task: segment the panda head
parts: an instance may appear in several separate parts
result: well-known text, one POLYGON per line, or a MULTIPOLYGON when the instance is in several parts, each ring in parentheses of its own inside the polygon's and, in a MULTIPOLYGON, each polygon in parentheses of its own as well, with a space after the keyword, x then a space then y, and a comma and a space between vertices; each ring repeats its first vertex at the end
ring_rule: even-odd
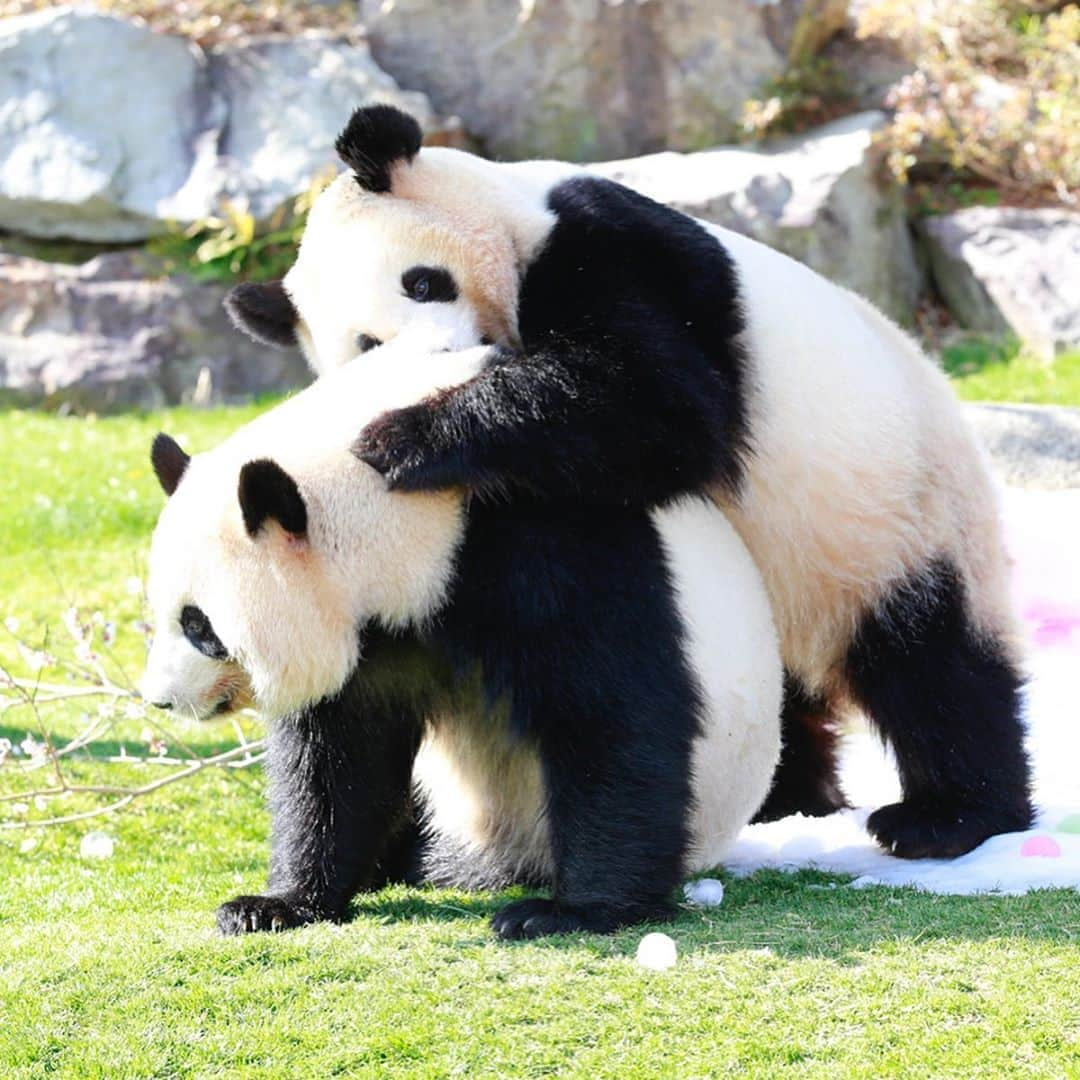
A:
POLYGON ((405 335, 422 350, 463 348, 485 342, 517 344, 517 298, 521 268, 550 229, 551 219, 543 200, 548 167, 536 162, 525 174, 454 149, 421 146, 421 130, 414 118, 392 107, 381 105, 356 110, 335 145, 347 168, 316 200, 310 213, 296 262, 282 282, 239 284, 225 302, 237 326, 262 343, 301 346, 315 371, 327 372, 379 344, 405 335))
POLYGON ((420 624, 437 612, 447 596, 465 518, 461 492, 404 494, 388 491, 382 477, 350 453, 351 443, 367 421, 385 409, 407 404, 476 373, 486 350, 404 357, 390 346, 363 363, 338 370, 242 428, 213 450, 190 457, 166 434, 154 439, 152 466, 168 498, 153 534, 147 591, 156 628, 140 690, 145 700, 201 719, 251 702, 268 717, 280 716, 339 691, 360 659, 360 630, 373 620, 393 629, 420 624))

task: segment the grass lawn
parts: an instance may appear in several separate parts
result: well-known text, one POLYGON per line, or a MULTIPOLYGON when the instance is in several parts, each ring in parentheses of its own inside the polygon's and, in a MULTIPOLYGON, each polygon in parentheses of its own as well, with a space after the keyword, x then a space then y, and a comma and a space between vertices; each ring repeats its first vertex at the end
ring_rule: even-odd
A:
POLYGON ((1080 406, 1080 352, 1063 353, 1050 364, 1021 355, 1016 345, 973 338, 949 346, 943 351, 942 361, 958 395, 965 400, 1068 406, 1080 406))
MULTIPOLYGON (((852 890, 840 879, 809 873, 729 880, 724 906, 707 914, 688 910, 667 930, 679 943, 680 963, 667 973, 648 973, 633 962, 641 930, 604 938, 580 936, 519 945, 496 945, 485 922, 506 896, 395 889, 358 900, 352 923, 242 939, 220 939, 213 928, 213 908, 234 894, 262 888, 267 862, 267 826, 260 770, 211 771, 147 797, 115 816, 40 830, 0 831, 0 1077, 145 1077, 499 1076, 684 1077, 728 1074, 865 1077, 1080 1076, 1080 895, 1054 890, 1018 898, 940 898, 894 889, 852 890), (79 857, 80 838, 91 829, 106 829, 116 840, 113 858, 90 862, 79 857)), ((253 410, 83 420, 0 411, 0 663, 26 665, 3 621, 15 618, 18 635, 59 649, 62 612, 72 602, 117 624, 116 642, 103 661, 118 682, 137 673, 141 658, 140 599, 130 579, 140 574, 149 533, 162 500, 146 462, 150 436, 165 427, 195 450, 209 446, 253 410)), ((93 751, 71 764, 72 776, 129 784, 162 767, 102 762, 122 746, 140 747, 142 720, 121 718, 93 751)), ((172 736, 205 753, 236 741, 232 725, 220 722, 175 729, 172 736)), ((48 707, 44 718, 58 735, 76 731, 88 706, 77 699, 48 707)), ((0 803, 0 823, 81 808, 77 797, 35 807, 0 803)), ((36 727, 29 708, 0 712, 0 736, 17 743, 36 727)), ((0 796, 25 785, 22 758, 0 765, 0 796)))

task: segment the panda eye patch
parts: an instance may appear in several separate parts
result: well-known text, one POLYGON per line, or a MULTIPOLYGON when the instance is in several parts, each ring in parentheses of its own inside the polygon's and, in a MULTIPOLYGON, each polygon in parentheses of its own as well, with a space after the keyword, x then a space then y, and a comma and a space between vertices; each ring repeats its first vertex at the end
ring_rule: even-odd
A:
POLYGON ((384 343, 381 340, 371 335, 362 333, 357 335, 356 340, 356 347, 360 353, 364 353, 380 346, 384 343))
POLYGON ((452 276, 446 269, 424 266, 415 266, 406 271, 402 276, 402 287, 407 297, 419 303, 436 302, 454 302, 458 297, 458 289, 452 276))
POLYGON ((182 631, 190 644, 198 651, 211 659, 224 660, 228 658, 228 651, 216 634, 209 619, 201 609, 193 605, 186 605, 181 611, 179 620, 182 631))

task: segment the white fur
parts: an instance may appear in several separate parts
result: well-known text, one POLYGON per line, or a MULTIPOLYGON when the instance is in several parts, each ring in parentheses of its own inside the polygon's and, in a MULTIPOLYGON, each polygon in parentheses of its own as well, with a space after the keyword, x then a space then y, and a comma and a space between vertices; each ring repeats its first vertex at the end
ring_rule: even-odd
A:
POLYGON ((695 810, 688 870, 714 868, 764 800, 781 752, 779 720, 783 676, 776 631, 763 581, 749 554, 727 520, 712 503, 688 497, 652 514, 669 564, 688 647, 687 659, 697 682, 704 708, 702 731, 694 750, 694 786, 695 810))
POLYGON ((391 494, 380 476, 350 454, 349 446, 367 421, 388 408, 413 403, 441 386, 468 379, 481 365, 487 349, 425 355, 392 346, 374 351, 355 364, 336 371, 243 428, 215 449, 195 456, 162 513, 152 542, 149 596, 157 627, 142 686, 143 697, 205 715, 221 701, 217 680, 245 676, 261 710, 274 717, 341 688, 356 663, 356 626, 372 616, 391 626, 421 623, 444 598, 464 524, 461 493, 391 494), (308 509, 308 540, 298 544, 272 523, 253 539, 246 534, 237 497, 238 477, 243 464, 259 458, 272 458, 296 480, 308 509), (226 666, 199 656, 178 631, 180 609, 189 602, 203 609, 237 664, 226 666))
MULTIPOLYGON (((997 503, 985 462, 942 374, 908 337, 865 301, 774 250, 733 232, 701 222, 724 245, 735 263, 748 325, 745 337, 750 364, 752 449, 744 487, 736 500, 715 492, 762 571, 775 612, 785 664, 812 689, 841 690, 841 661, 859 616, 899 579, 937 557, 948 557, 958 566, 977 626, 1007 640, 1013 632, 997 503)), ((337 180, 309 224, 298 262, 286 280, 301 313, 301 335, 315 344, 308 355, 321 371, 350 358, 356 333, 376 331, 378 337, 433 333, 429 305, 400 304, 393 295, 402 266, 441 260, 470 287, 454 307, 466 306, 493 341, 515 343, 517 288, 524 267, 544 242, 553 220, 544 203, 551 186, 580 169, 552 162, 494 163, 457 151, 425 147, 412 164, 395 167, 393 195, 365 196, 347 174, 337 180), (337 278, 347 287, 360 277, 366 282, 363 300, 338 301, 322 281, 337 278), (364 219, 362 243, 340 225, 364 219), (505 326, 498 331, 500 303, 505 326)), ((471 341, 466 313, 455 311, 454 342, 471 341)))
POLYGON ((996 497, 985 461, 942 374, 906 335, 863 299, 826 281, 799 263, 735 233, 710 226, 735 259, 741 284, 750 354, 755 363, 751 424, 754 451, 739 498, 727 506, 731 519, 760 566, 773 603, 786 664, 812 688, 831 684, 861 612, 893 583, 940 555, 951 557, 961 573, 976 618, 987 632, 1011 634, 1006 566, 996 497))

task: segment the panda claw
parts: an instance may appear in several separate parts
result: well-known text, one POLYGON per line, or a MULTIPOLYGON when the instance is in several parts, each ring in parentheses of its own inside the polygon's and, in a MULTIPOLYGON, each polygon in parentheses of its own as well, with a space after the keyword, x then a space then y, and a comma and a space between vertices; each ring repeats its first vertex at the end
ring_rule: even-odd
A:
POLYGON ((217 911, 216 919, 219 932, 227 937, 260 932, 279 932, 313 921, 313 916, 305 909, 282 897, 264 896, 240 896, 220 906, 217 911))
POLYGON ((867 829, 884 849, 895 857, 909 859, 938 858, 956 858, 972 850, 993 835, 1026 829, 1030 826, 1031 814, 1028 807, 988 806, 984 807, 956 802, 923 803, 915 800, 906 800, 879 808, 867 818, 867 829))

